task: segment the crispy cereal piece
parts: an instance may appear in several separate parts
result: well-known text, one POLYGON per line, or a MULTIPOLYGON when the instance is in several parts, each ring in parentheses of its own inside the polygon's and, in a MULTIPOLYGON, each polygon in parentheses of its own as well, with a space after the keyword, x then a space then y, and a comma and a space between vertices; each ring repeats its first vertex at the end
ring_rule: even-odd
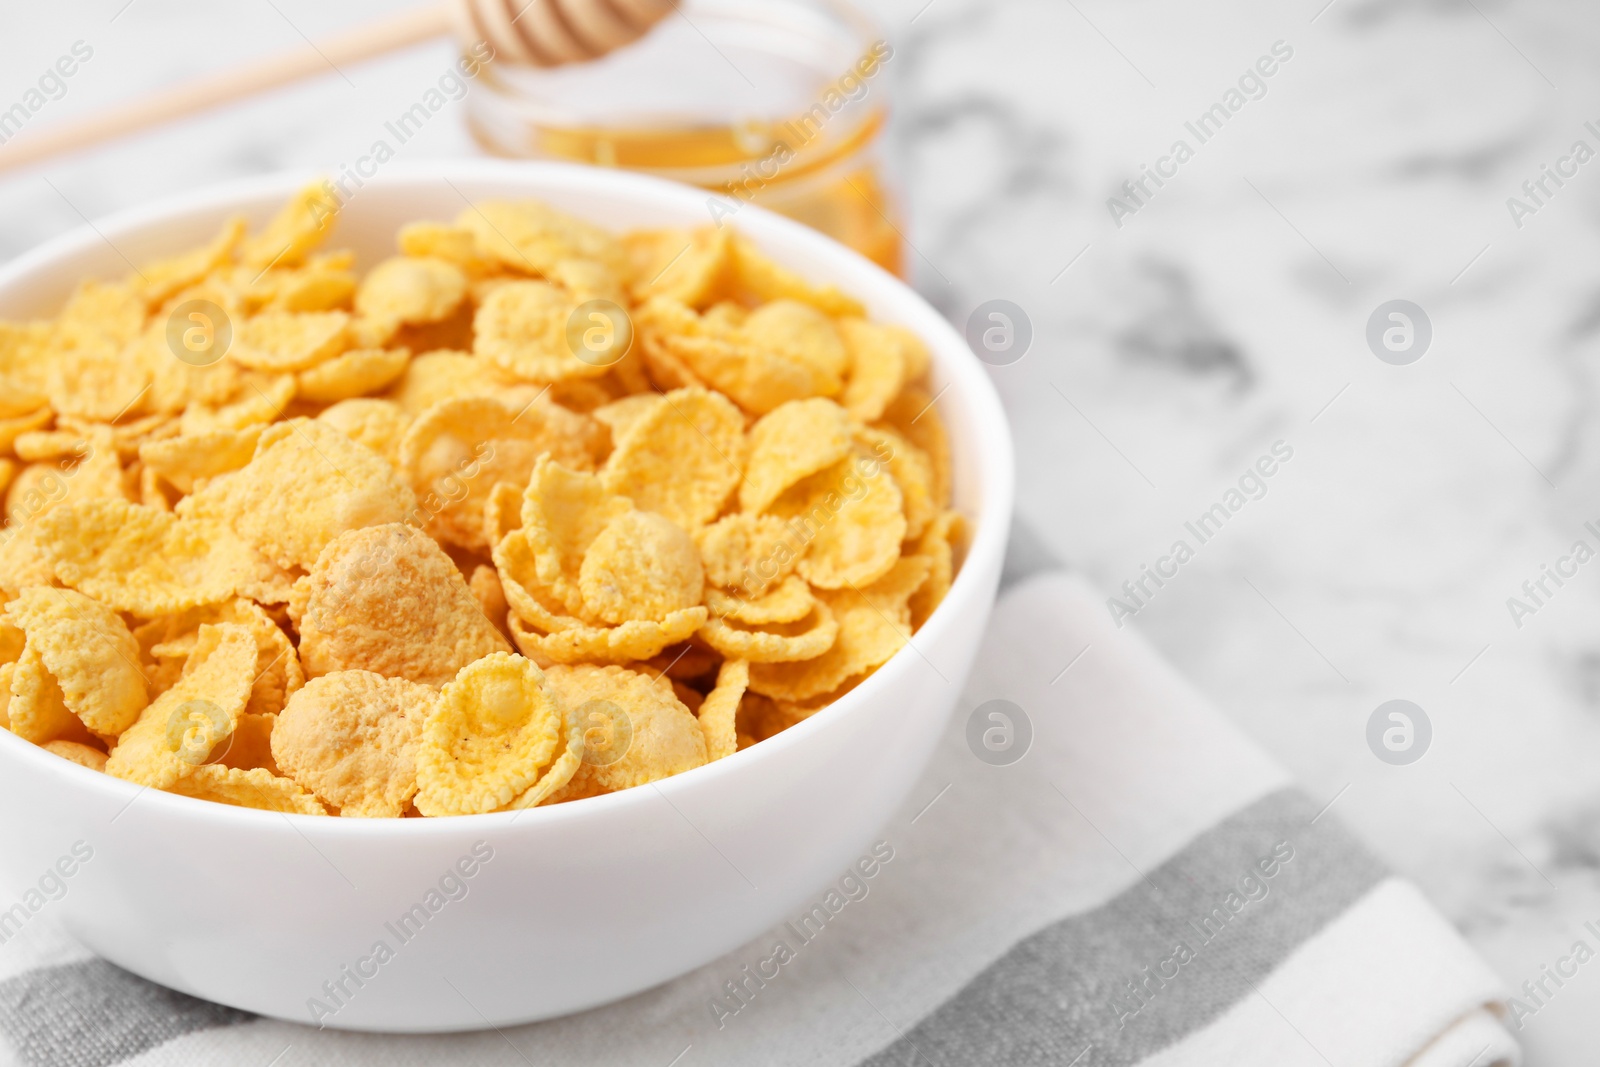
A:
POLYGON ((955 569, 955 549, 962 536, 964 524, 960 514, 945 510, 936 516, 924 532, 916 547, 916 553, 929 560, 930 567, 927 580, 912 596, 909 603, 913 627, 919 629, 942 601, 951 587, 955 569))
POLYGON ((25 649, 20 659, 14 664, 9 664, 9 699, 7 705, 7 728, 20 737, 37 744, 80 734, 85 728, 67 707, 61 689, 36 650, 30 647, 25 649))
POLYGON ((883 427, 861 429, 857 435, 860 445, 887 465, 889 473, 901 491, 906 525, 905 539, 910 540, 918 539, 939 510, 934 499, 934 469, 928 455, 894 431, 883 427))
POLYGON ((396 403, 388 400, 364 397, 340 401, 320 413, 317 418, 386 459, 395 467, 399 466, 400 445, 412 422, 412 417, 396 403))
POLYGON ((786 520, 766 515, 735 514, 728 516, 696 533, 708 582, 751 599, 761 598, 776 583, 790 575, 805 552, 806 540, 799 537, 786 520))
POLYGON ((509 606, 524 622, 545 633, 568 629, 582 629, 588 625, 584 620, 568 614, 556 593, 539 578, 536 558, 524 530, 518 529, 507 533, 494 547, 493 558, 501 585, 509 606))
POLYGON ((632 418, 602 470, 602 482, 609 491, 630 498, 638 508, 660 513, 688 531, 714 520, 742 477, 745 457, 744 416, 722 395, 693 387, 670 392, 657 398, 655 405, 632 418))
POLYGON ((357 397, 386 388, 402 376, 410 360, 410 351, 404 348, 352 348, 297 374, 297 394, 301 399, 316 403, 332 403, 357 397))
POLYGON ((684 641, 704 624, 707 615, 705 607, 694 607, 670 614, 660 621, 629 621, 617 626, 605 628, 582 626, 565 628, 548 633, 540 633, 529 628, 514 610, 508 621, 513 639, 520 651, 530 659, 561 664, 595 663, 622 664, 649 659, 659 654, 665 647, 684 641))
POLYGON ((591 543, 614 517, 632 510, 631 502, 608 492, 598 476, 566 468, 547 456, 539 457, 525 491, 522 511, 523 531, 534 557, 537 580, 552 592, 571 615, 581 616, 585 609, 579 582, 579 568, 591 543))
POLYGON ((192 492, 197 481, 241 469, 253 458, 264 425, 259 424, 242 429, 220 429, 189 436, 181 436, 148 442, 139 446, 138 455, 148 469, 152 470, 185 495, 192 492))
POLYGON ((138 665, 139 646, 121 618, 108 607, 75 591, 33 586, 5 606, 6 621, 26 634, 27 648, 36 653, 59 686, 67 708, 95 733, 114 736, 131 726, 148 703, 147 685, 138 665))
POLYGON ((804 618, 793 622, 769 624, 761 629, 714 617, 708 618, 698 632, 699 638, 726 657, 756 663, 773 663, 811 660, 827 652, 834 644, 839 632, 839 626, 827 604, 819 599, 804 618))
POLYGON ((581 302, 559 287, 541 281, 516 281, 499 286, 479 306, 474 319, 474 353, 514 380, 543 383, 556 382, 574 378, 596 378, 608 373, 609 364, 580 358, 568 341, 568 321, 581 302))
POLYGON ((456 264, 438 258, 401 256, 384 260, 372 268, 360 285, 355 297, 355 308, 359 313, 376 319, 411 324, 436 323, 448 318, 466 298, 468 281, 466 273, 456 264))
POLYGON ((607 231, 536 201, 502 202, 489 201, 474 205, 462 211, 455 224, 473 234, 480 254, 513 271, 550 277, 564 259, 582 259, 602 263, 618 278, 626 273, 627 258, 619 241, 607 231))
POLYGON ((503 584, 494 565, 480 564, 474 568, 469 579, 469 586, 485 617, 495 623, 496 627, 507 640, 509 648, 510 632, 504 622, 510 608, 503 584))
POLYGON ((400 464, 420 502, 428 531, 441 540, 483 553, 492 547, 484 528, 485 508, 496 483, 526 484, 542 454, 570 470, 591 470, 606 447, 606 431, 598 422, 541 399, 518 408, 489 397, 449 399, 431 407, 414 422, 401 445, 400 464))
POLYGON ((273 266, 287 268, 297 266, 321 244, 331 230, 342 206, 328 182, 308 186, 300 191, 258 235, 246 241, 240 251, 239 258, 244 266, 259 271, 273 266))
POLYGON ((463 351, 442 349, 426 352, 413 358, 402 377, 386 396, 414 418, 442 401, 461 397, 480 396, 495 397, 522 404, 539 393, 539 387, 523 390, 529 394, 524 398, 519 394, 507 399, 515 391, 495 373, 491 364, 463 351))
POLYGON ((310 568, 327 545, 345 531, 405 520, 414 513, 417 500, 387 461, 325 423, 301 418, 269 427, 262 435, 254 458, 244 469, 215 480, 181 503, 179 512, 223 521, 278 566, 310 568))
POLYGON ((42 406, 31 412, 11 417, 0 418, 0 453, 14 454, 15 441, 25 434, 38 431, 49 425, 54 417, 53 411, 47 406, 42 406))
POLYGON ((660 404, 661 396, 651 390, 626 396, 596 408, 588 413, 594 418, 608 426, 613 442, 621 441, 627 430, 645 414, 654 410, 660 404))
POLYGON ((585 666, 553 666, 546 671, 547 683, 565 705, 576 709, 579 718, 589 721, 586 711, 598 713, 593 722, 628 736, 626 746, 614 742, 588 754, 569 785, 551 800, 574 799, 638 786, 693 769, 707 762, 706 743, 697 720, 676 696, 669 682, 615 666, 585 666))
POLYGON ((240 325, 228 357, 243 367, 278 373, 304 371, 339 355, 349 347, 349 314, 342 312, 300 313, 277 311, 265 311, 240 325))
POLYGON ((180 420, 180 432, 184 435, 194 435, 222 429, 239 430, 280 420, 297 392, 297 377, 292 374, 273 374, 242 370, 234 382, 235 388, 219 403, 191 402, 183 411, 180 420))
POLYGON ((454 264, 470 277, 475 278, 494 271, 498 265, 479 253, 474 233, 466 228, 425 221, 406 224, 397 234, 397 247, 404 256, 419 258, 426 257, 439 259, 454 264))
POLYGON ((0 729, 10 730, 11 726, 8 709, 12 698, 12 682, 17 664, 13 661, 0 664, 0 729))
POLYGON ((745 410, 760 416, 791 400, 838 394, 842 384, 812 363, 788 358, 778 352, 749 342, 739 330, 720 325, 713 318, 701 319, 689 308, 655 297, 635 311, 635 320, 648 358, 659 362, 663 355, 689 372, 684 385, 703 383, 723 393, 745 410))
POLYGON ((112 750, 105 769, 108 774, 154 788, 167 789, 208 760, 216 746, 232 734, 247 703, 255 680, 258 655, 255 639, 246 628, 234 624, 202 625, 194 650, 189 656, 179 681, 141 712, 137 722, 123 732, 112 750))
POLYGON ((551 766, 564 733, 562 709, 542 671, 531 662, 508 653, 496 653, 468 666, 444 688, 426 719, 415 759, 417 783, 416 806, 424 815, 439 816, 493 812, 507 807, 537 782, 541 772, 551 766))
MULTIPOLYGON (((860 318, 846 318, 836 324, 850 356, 850 369, 840 400, 851 416, 861 422, 872 422, 882 418, 887 407, 905 386, 917 376, 919 363, 912 351, 921 344, 908 330, 872 323, 860 318)), ((920 366, 925 368, 927 355, 923 350, 920 366)))
POLYGON ((790 521, 792 531, 797 523, 807 543, 805 554, 798 566, 799 573, 818 589, 835 589, 870 584, 886 573, 899 557, 906 526, 901 491, 883 465, 869 454, 857 453, 794 485, 770 507, 774 514, 790 521))
POLYGON ((933 468, 933 502, 939 509, 950 506, 952 482, 950 454, 947 435, 935 403, 936 398, 921 386, 910 385, 899 394, 884 413, 883 424, 901 434, 927 456, 933 468))
POLYGON ((885 576, 867 587, 820 594, 838 621, 838 638, 824 654, 806 661, 752 665, 750 686, 753 691, 779 700, 802 701, 824 694, 883 664, 909 641, 912 633, 908 598, 926 579, 929 561, 917 555, 899 560, 885 576))
POLYGON ((631 263, 629 290, 638 303, 655 296, 665 297, 694 308, 705 308, 728 288, 732 259, 731 229, 710 226, 692 230, 668 230, 638 231, 622 238, 631 263))
POLYGON ((341 671, 314 679, 290 699, 272 736, 272 755, 283 772, 348 817, 400 817, 417 792, 416 754, 423 726, 439 696, 432 688, 401 679, 387 679, 368 671, 341 671))
POLYGON ((763 305, 748 313, 739 329, 748 343, 777 353, 789 360, 811 366, 829 383, 828 392, 833 396, 840 391, 850 366, 850 354, 833 323, 827 316, 810 305, 791 299, 777 299, 763 305))
POLYGON ((587 548, 579 572, 579 586, 587 614, 606 623, 617 624, 635 620, 660 621, 675 612, 698 606, 703 598, 704 574, 698 550, 690 536, 670 519, 650 512, 630 511, 614 516, 587 548))
POLYGON ((848 456, 852 451, 851 428, 846 410, 825 397, 787 402, 758 420, 750 432, 750 457, 739 495, 741 509, 750 513, 762 513, 788 489, 803 479, 832 466, 848 456))
POLYGON ((831 286, 819 289, 764 255, 749 239, 734 235, 734 272, 738 285, 746 297, 761 302, 789 299, 805 303, 832 317, 862 316, 865 310, 860 303, 831 286))
POLYGON ((715 688, 705 697, 697 711, 697 717, 705 742, 708 761, 713 761, 733 754, 737 749, 736 715, 749 683, 749 663, 737 660, 727 660, 720 668, 715 688))
POLYGON ((794 622, 804 619, 813 609, 817 601, 807 582, 797 576, 791 574, 760 598, 746 598, 736 589, 731 594, 712 587, 706 591, 705 602, 712 618, 755 626, 794 622))
POLYGON ((237 570, 224 555, 228 546, 217 542, 207 525, 123 500, 89 500, 54 509, 38 521, 36 541, 60 582, 118 610, 149 618, 228 600, 236 591, 237 570))
POLYGON ((401 523, 350 531, 329 544, 311 571, 305 611, 300 621, 300 654, 307 676, 314 678, 337 671, 363 670, 437 687, 451 680, 465 666, 493 652, 509 651, 509 645, 481 610, 461 572, 435 542, 423 532, 401 523))
POLYGON ((45 742, 40 746, 51 753, 92 770, 103 772, 107 759, 106 753, 89 745, 80 742, 65 740, 54 740, 45 742))
POLYGON ((244 219, 235 216, 225 222, 222 229, 211 242, 177 256, 145 264, 137 273, 142 298, 153 310, 180 292, 203 281, 208 275, 229 263, 245 234, 247 227, 244 219))
POLYGON ((213 753, 210 764, 241 770, 262 769, 275 776, 281 775, 270 749, 271 739, 279 716, 275 714, 255 713, 242 713, 233 732, 222 744, 222 751, 213 753))
POLYGON ((165 787, 167 791, 192 798, 278 813, 317 816, 325 816, 329 813, 316 798, 289 779, 275 776, 268 770, 259 768, 245 770, 218 765, 196 767, 190 774, 165 787))
POLYGON ((497 545, 510 533, 521 528, 521 510, 523 498, 523 489, 515 484, 496 481, 485 503, 484 529, 486 538, 492 546, 497 545))

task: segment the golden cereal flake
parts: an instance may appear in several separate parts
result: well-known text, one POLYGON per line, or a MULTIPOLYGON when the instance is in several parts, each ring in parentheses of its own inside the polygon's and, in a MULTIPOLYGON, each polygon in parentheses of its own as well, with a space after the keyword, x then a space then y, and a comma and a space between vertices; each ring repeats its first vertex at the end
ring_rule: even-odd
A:
POLYGON ((789 488, 805 478, 834 465, 849 455, 852 449, 850 420, 844 408, 824 397, 788 402, 759 419, 750 431, 750 458, 739 495, 742 510, 752 513, 764 512, 789 488))
POLYGON ((241 429, 218 429, 198 434, 151 441, 140 446, 138 453, 146 468, 154 471, 182 493, 192 492, 197 481, 240 469, 252 460, 264 426, 259 424, 241 429))
POLYGON ((783 519, 768 515, 734 514, 696 532, 708 581, 752 600, 764 596, 770 588, 793 572, 808 543, 783 519))
POLYGON ((626 273, 626 255, 619 241, 610 232, 537 201, 502 202, 491 201, 476 204, 462 211, 456 220, 456 225, 471 232, 475 237, 480 254, 497 261, 504 267, 516 272, 550 276, 563 259, 585 259, 604 264, 618 277, 626 273))
POLYGON ((737 712, 747 689, 749 680, 749 664, 743 661, 729 660, 719 670, 716 686, 704 699, 697 711, 697 718, 705 741, 708 761, 713 761, 733 754, 738 749, 736 725, 737 712))
POLYGON ((443 689, 425 721, 415 759, 417 783, 416 806, 425 816, 443 816, 492 812, 508 807, 538 781, 540 774, 554 762, 564 730, 562 709, 543 672, 531 662, 507 653, 497 653, 471 664, 443 689))
POLYGON ((484 553, 492 546, 484 528, 485 508, 497 482, 526 485, 541 455, 571 470, 591 470, 606 445, 606 430, 596 421, 539 398, 518 408, 487 396, 446 400, 425 411, 411 427, 401 445, 400 464, 420 502, 428 531, 444 541, 484 553))
POLYGON ((638 508, 662 514, 685 529, 693 530, 715 519, 743 475, 745 456, 744 420, 741 413, 725 396, 696 387, 675 390, 657 398, 655 405, 631 421, 602 469, 602 482, 609 491, 630 498, 638 508))
POLYGON ((460 571, 434 540, 415 528, 401 524, 388 524, 348 532, 329 544, 311 571, 305 610, 300 621, 300 657, 309 678, 340 671, 363 670, 437 687, 449 681, 465 666, 493 652, 509 651, 509 644, 482 611, 460 571))
POLYGON ((349 347, 349 315, 343 312, 299 313, 276 311, 266 311, 239 325, 228 358, 247 368, 279 373, 304 371, 339 355, 349 347))
POLYGON ((755 626, 799 621, 813 610, 816 600, 807 582, 795 575, 790 575, 758 599, 742 596, 737 589, 730 593, 713 587, 706 590, 705 602, 712 618, 755 626))
POLYGON ((377 319, 412 324, 439 322, 449 317, 466 298, 468 279, 464 271, 455 264, 440 258, 401 256, 384 260, 375 266, 361 282, 355 296, 355 309, 361 314, 377 319))
POLYGON ((704 574, 699 553, 691 537, 667 517, 647 512, 631 511, 617 515, 600 532, 586 550, 579 572, 579 586, 588 615, 613 625, 635 620, 660 620, 677 611, 698 606, 703 596, 704 574))
POLYGON ((341 204, 329 183, 311 184, 299 191, 260 233, 246 241, 240 251, 240 260, 244 266, 258 271, 270 267, 292 267, 304 262, 305 258, 322 243, 335 224, 341 204))
POLYGON ((138 664, 139 646, 123 621, 111 608, 78 592, 45 587, 27 588, 5 607, 5 620, 25 633, 28 647, 36 653, 59 686, 67 708, 91 730, 102 735, 117 735, 130 726, 149 702, 146 683, 138 664))
POLYGON ((416 755, 422 729, 439 695, 430 687, 365 671, 341 671, 313 679, 289 701, 272 736, 272 755, 282 772, 349 817, 400 817, 417 792, 416 755))
POLYGON ((328 424, 389 461, 394 466, 399 467, 400 445, 413 420, 411 415, 395 402, 383 399, 362 397, 345 400, 333 404, 317 416, 318 421, 328 424))
POLYGON ((8 664, 9 696, 6 709, 8 729, 23 739, 38 744, 72 735, 84 730, 82 724, 67 707, 62 691, 37 650, 27 647, 16 664, 8 664))
POLYGON ((218 544, 205 524, 122 500, 88 500, 55 509, 39 520, 36 539, 59 581, 118 610, 149 618, 223 601, 235 594, 237 572, 225 563, 227 544, 218 544))
POLYGON ((586 708, 599 713, 594 725, 628 736, 625 749, 619 757, 613 748, 598 758, 586 758, 560 799, 605 793, 647 784, 701 766, 707 761, 706 742, 697 719, 676 696, 670 683, 619 666, 554 666, 545 671, 550 686, 566 706, 574 708, 582 719, 586 708), (625 719, 626 726, 605 721, 620 715, 625 719))
POLYGON ((384 389, 399 379, 404 373, 410 360, 410 351, 404 348, 389 349, 368 347, 348 350, 297 374, 297 397, 315 403, 332 403, 358 397, 384 389))
POLYGON ((498 286, 479 306, 474 319, 474 353, 506 375, 520 381, 544 383, 603 376, 610 368, 606 362, 580 359, 568 341, 568 322, 581 302, 562 289, 542 281, 517 281, 498 286))
POLYGON ((53 754, 92 770, 103 772, 107 758, 106 754, 100 750, 80 742, 65 740, 52 740, 44 743, 40 746, 53 754))
POLYGON ((630 621, 614 627, 571 627, 548 633, 540 633, 530 629, 514 610, 508 620, 514 641, 521 652, 530 659, 563 664, 590 663, 620 664, 651 659, 668 646, 686 640, 704 624, 707 615, 705 607, 695 607, 671 613, 660 621, 630 621))
POLYGON ((839 624, 838 635, 831 648, 820 656, 806 661, 752 665, 750 687, 755 692, 781 700, 800 701, 831 692, 852 679, 882 665, 909 641, 912 633, 908 598, 927 578, 928 560, 916 555, 899 560, 887 574, 868 587, 820 593, 839 624))
POLYGON ((843 386, 843 380, 850 367, 850 354, 831 319, 810 305, 791 299, 778 299, 756 308, 746 316, 740 328, 742 335, 749 344, 774 352, 791 361, 810 365, 832 384, 828 391, 836 394, 843 386))
POLYGON ((232 624, 203 625, 178 681, 145 709, 134 724, 121 734, 105 765, 108 774, 154 788, 167 789, 210 759, 215 748, 232 734, 249 699, 256 672, 258 656, 255 639, 245 627, 232 624))
POLYGON ((245 770, 219 765, 201 766, 166 787, 166 791, 193 798, 271 812, 316 816, 326 816, 328 812, 316 798, 289 779, 274 776, 269 770, 258 768, 245 770))
POLYGON ((772 663, 810 660, 822 655, 834 645, 839 632, 839 626, 827 604, 819 600, 813 604, 806 616, 793 622, 768 624, 758 628, 714 617, 708 618, 699 631, 699 638, 726 657, 757 663, 772 663))
POLYGON ((579 583, 579 570, 588 547, 614 517, 632 511, 631 501, 608 492, 599 476, 567 468, 547 456, 539 457, 525 491, 522 512, 523 532, 534 558, 535 574, 541 584, 550 590, 572 616, 580 616, 586 611, 579 583))
POLYGON ((821 590, 867 585, 885 574, 899 557, 906 526, 901 491, 881 461, 866 453, 856 453, 790 487, 769 509, 789 522, 790 529, 806 540, 806 553, 797 567, 802 577, 821 590))
POLYGON ((260 438, 255 456, 246 467, 209 484, 179 506, 197 516, 220 519, 278 566, 310 568, 327 545, 346 531, 406 520, 415 512, 417 500, 395 470, 381 457, 325 423, 299 418, 271 426, 260 438))

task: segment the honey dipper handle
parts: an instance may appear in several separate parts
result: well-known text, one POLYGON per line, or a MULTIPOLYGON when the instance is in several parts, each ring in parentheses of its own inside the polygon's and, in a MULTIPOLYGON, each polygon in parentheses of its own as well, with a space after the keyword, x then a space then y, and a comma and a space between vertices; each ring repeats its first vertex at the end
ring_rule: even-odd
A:
POLYGON ((0 148, 0 172, 89 146, 312 76, 338 72, 345 66, 448 33, 453 25, 448 6, 435 5, 409 11, 382 21, 347 30, 320 43, 192 80, 78 119, 35 130, 26 130, 0 148))

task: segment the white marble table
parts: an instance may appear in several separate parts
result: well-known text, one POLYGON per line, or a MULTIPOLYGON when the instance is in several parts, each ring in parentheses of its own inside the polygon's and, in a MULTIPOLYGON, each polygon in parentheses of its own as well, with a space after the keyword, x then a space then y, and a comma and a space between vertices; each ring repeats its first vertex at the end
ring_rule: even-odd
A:
MULTIPOLYGON (((1506 603, 1581 540, 1600 550, 1600 492, 1600 245, 1600 161, 1560 163, 1578 139, 1599 152, 1600 12, 1576 0, 1348 0, 1220 5, 1092 0, 896 0, 884 13, 895 40, 900 149, 919 287, 960 323, 980 301, 1003 297, 1025 308, 1036 336, 1025 358, 993 371, 1011 409, 1021 456, 1021 514, 1044 546, 1113 590, 1187 538, 1197 550, 1130 620, 1395 866, 1419 882, 1515 986, 1566 954, 1600 909, 1600 562, 1585 564, 1518 621, 1506 603), (1415 701, 1434 725, 1429 754, 1408 767, 1380 762, 1364 738, 1369 715, 1392 697, 1415 701), (1364 340, 1369 314, 1396 297, 1420 304, 1434 327, 1430 350, 1412 366, 1381 363, 1364 340), (1294 453, 1203 546, 1185 529, 1280 440, 1294 453), (1186 129, 1280 41, 1293 52, 1204 144, 1186 129), (1177 172, 1119 221, 1106 205, 1144 165, 1177 172), (1544 165, 1577 172, 1534 204, 1521 189, 1544 165), (1180 165, 1161 161, 1180 137, 1195 151, 1180 165), (1539 209, 1513 219, 1510 196, 1539 209)), ((399 99, 414 96, 450 62, 445 47, 423 48, 104 150, 0 180, 0 257, 111 210, 222 178, 280 167, 326 167, 363 151, 399 99)), ((298 42, 398 5, 388 0, 211 4, 182 0, 97 0, 6 12, 0 42, 0 109, 80 39, 95 53, 34 121, 63 117, 184 74, 298 42)), ((1532 1065, 1586 1065, 1600 1041, 1600 963, 1587 963, 1522 1028, 1532 1065)), ((459 121, 435 121, 405 149, 414 158, 471 151, 459 121)))

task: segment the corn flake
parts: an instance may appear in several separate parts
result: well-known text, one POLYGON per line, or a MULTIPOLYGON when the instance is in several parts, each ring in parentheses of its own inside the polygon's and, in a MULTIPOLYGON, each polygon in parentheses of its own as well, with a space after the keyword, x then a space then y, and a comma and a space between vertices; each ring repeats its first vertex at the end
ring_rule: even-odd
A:
POLYGON ((27 648, 35 652, 58 684, 67 708, 96 734, 118 735, 136 720, 149 701, 146 683, 138 665, 139 646, 121 618, 105 605, 73 590, 36 587, 25 590, 5 607, 6 620, 26 634, 27 648))
POLYGON ((119 737, 105 768, 108 774, 155 788, 166 789, 210 759, 214 749, 232 734, 249 699, 255 677, 258 656, 255 638, 244 627, 231 624, 203 625, 178 681, 139 714, 138 720, 119 737))
POLYGON ((616 446, 602 470, 602 482, 610 492, 629 497, 637 507, 662 514, 682 528, 693 530, 715 519, 742 477, 745 451, 744 420, 738 409, 724 397, 698 387, 672 391, 657 398, 653 407, 638 414, 616 440, 616 446))
POLYGON ((316 403, 332 403, 357 397, 385 388, 399 379, 404 373, 410 360, 410 351, 404 348, 355 348, 333 357, 297 375, 297 394, 301 399, 316 403))
POLYGON ((359 817, 400 817, 417 792, 416 755, 423 726, 439 696, 428 686, 360 670, 335 672, 312 680, 289 701, 272 736, 272 754, 282 772, 345 815, 359 817))
POLYGON ((553 763, 563 734, 563 714, 553 689, 537 665, 506 653, 497 653, 472 663, 444 688, 425 720, 415 759, 417 784, 416 807, 425 815, 440 816, 490 812, 505 809, 537 782, 541 772, 553 763))
POLYGON ((322 816, 329 814, 316 798, 289 779, 275 776, 268 770, 259 768, 245 770, 218 765, 201 766, 166 787, 167 791, 187 797, 277 813, 322 816))
POLYGON ((437 687, 450 681, 463 667, 491 653, 509 650, 509 645, 481 610, 462 573, 432 538, 405 524, 387 524, 348 532, 331 542, 310 572, 305 610, 299 621, 301 661, 309 678, 340 671, 363 670, 437 687))
POLYGON ((705 742, 708 761, 713 761, 733 754, 738 749, 736 725, 737 712, 749 684, 749 664, 739 660, 727 660, 719 671, 716 686, 704 699, 697 710, 697 717, 705 742))

